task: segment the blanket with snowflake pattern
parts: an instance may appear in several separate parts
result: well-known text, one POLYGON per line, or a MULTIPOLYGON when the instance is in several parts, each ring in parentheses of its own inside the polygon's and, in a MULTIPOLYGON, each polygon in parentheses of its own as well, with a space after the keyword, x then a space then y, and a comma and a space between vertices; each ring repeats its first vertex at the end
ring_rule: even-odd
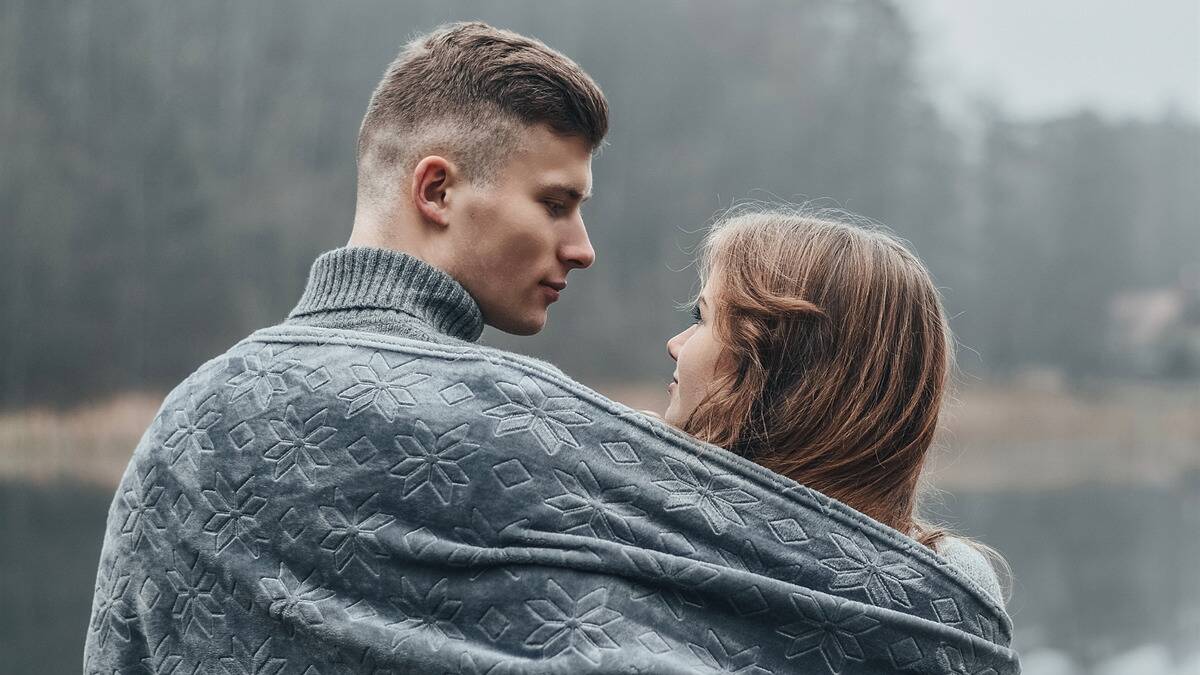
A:
POLYGON ((931 551, 831 499, 602 397, 540 362, 485 347, 445 346, 346 330, 279 326, 259 331, 201 367, 171 393, 135 451, 111 505, 86 646, 85 674, 162 673, 182 674, 487 673, 1017 673, 1009 616, 991 598, 931 551))

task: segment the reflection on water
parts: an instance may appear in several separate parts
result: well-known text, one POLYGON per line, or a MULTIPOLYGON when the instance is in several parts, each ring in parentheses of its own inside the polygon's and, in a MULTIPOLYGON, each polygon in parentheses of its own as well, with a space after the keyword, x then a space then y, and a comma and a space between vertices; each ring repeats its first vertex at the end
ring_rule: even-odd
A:
POLYGON ((1018 645, 1028 675, 1095 673, 1196 673, 1200 663, 1200 576, 1195 572, 1200 555, 1200 472, 1192 471, 1168 486, 1085 485, 1030 493, 1003 492, 948 495, 940 512, 966 532, 996 546, 1011 564, 1015 579, 1009 607, 1015 622, 1018 645))
MULTIPOLYGON (((987 492, 947 494, 939 512, 965 532, 996 546, 1008 558, 1016 576, 1010 608, 1017 628, 1017 640, 1029 675, 1063 675, 1137 673, 1200 674, 1200 579, 1195 572, 1200 555, 1200 472, 1192 471, 1169 487, 1092 485, 1034 492, 987 492)), ((83 638, 92 598, 92 588, 107 509, 112 496, 111 490, 66 483, 34 486, 0 482, 0 542, 0 574, 6 606, 0 614, 0 652, 5 673, 76 673, 81 665, 83 638)))

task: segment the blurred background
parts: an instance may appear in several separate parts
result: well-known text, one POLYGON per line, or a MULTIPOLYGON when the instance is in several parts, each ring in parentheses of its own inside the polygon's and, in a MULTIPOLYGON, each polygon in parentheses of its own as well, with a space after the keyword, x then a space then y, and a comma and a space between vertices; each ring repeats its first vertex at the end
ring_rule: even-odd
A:
POLYGON ((207 2, 0 0, 0 598, 0 672, 78 673, 106 513, 125 463, 167 389, 253 329, 280 321, 298 299, 313 257, 346 241, 354 212, 354 139, 368 96, 403 41, 444 21, 476 18, 538 37, 577 60, 604 87, 612 107, 612 132, 594 167, 596 195, 584 210, 599 262, 576 274, 542 335, 521 340, 488 330, 483 341, 550 359, 577 378, 628 404, 661 409, 672 370, 663 342, 688 321, 675 307, 697 288, 690 253, 715 213, 743 200, 782 200, 845 208, 883 222, 912 243, 937 277, 959 341, 957 390, 929 471, 931 514, 1001 550, 1015 571, 1010 609, 1027 674, 1200 673, 1200 210, 1200 4, 1193 0, 1005 0, 763 0, 468 2, 229 0, 207 2))

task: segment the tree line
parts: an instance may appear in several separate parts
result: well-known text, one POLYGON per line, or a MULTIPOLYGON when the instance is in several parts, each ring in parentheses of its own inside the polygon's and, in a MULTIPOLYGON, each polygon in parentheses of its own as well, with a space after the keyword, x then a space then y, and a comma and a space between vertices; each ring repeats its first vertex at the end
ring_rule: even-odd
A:
POLYGON ((1076 375, 1104 374, 1109 368, 1106 335, 1110 299, 1124 290, 1169 285, 1200 258, 1200 124, 1170 111, 1151 119, 1110 119, 1086 110, 1052 119, 1018 121, 997 105, 980 105, 968 132, 936 108, 918 69, 919 40, 898 4, 884 0, 766 0, 752 4, 705 0, 682 3, 499 2, 280 1, 189 3, 0 0, 0 346, 0 406, 69 402, 132 388, 165 388, 254 328, 280 321, 298 298, 314 255, 345 243, 353 214, 355 134, 368 97, 382 70, 409 36, 448 20, 476 18, 539 37, 581 63, 605 89, 612 106, 612 133, 594 164, 596 196, 584 210, 598 258, 595 268, 575 273, 544 334, 520 340, 488 331, 484 340, 551 359, 578 377, 637 381, 670 378, 663 342, 687 320, 674 306, 696 287, 689 252, 715 214, 741 199, 817 200, 879 220, 913 243, 944 292, 966 368, 989 374, 1042 364, 1076 375))

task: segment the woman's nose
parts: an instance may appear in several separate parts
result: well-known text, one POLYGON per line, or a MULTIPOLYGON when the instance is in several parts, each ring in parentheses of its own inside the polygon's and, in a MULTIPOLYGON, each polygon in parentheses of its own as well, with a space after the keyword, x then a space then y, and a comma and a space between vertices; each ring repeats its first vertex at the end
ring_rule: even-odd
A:
POLYGON ((686 341, 687 332, 691 330, 690 328, 679 333, 667 341, 667 350, 670 357, 677 362, 678 359, 678 354, 681 348, 686 341))

